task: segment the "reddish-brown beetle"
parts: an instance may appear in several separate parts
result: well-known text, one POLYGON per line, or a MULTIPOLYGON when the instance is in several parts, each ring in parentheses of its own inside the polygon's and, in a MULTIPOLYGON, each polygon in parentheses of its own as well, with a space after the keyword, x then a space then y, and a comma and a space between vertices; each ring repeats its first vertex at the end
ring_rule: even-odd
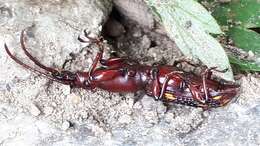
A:
MULTIPOLYGON (((25 31, 22 31, 20 39, 21 46, 24 52, 36 65, 45 70, 45 73, 24 63, 11 54, 6 44, 4 46, 7 53, 15 62, 34 72, 50 79, 51 80, 78 88, 90 89, 99 88, 112 92, 136 92, 140 90, 144 90, 146 94, 153 97, 157 100, 160 100, 166 103, 177 103, 197 107, 201 107, 205 109, 218 107, 226 105, 237 93, 239 86, 229 83, 222 83, 211 79, 212 71, 224 72, 226 71, 220 71, 215 68, 208 68, 204 70, 200 77, 192 73, 183 71, 175 66, 162 65, 154 66, 142 65, 124 58, 117 58, 103 59, 104 44, 102 38, 90 38, 84 30, 85 35, 90 41, 85 41, 79 37, 80 42, 90 42, 96 44, 100 49, 94 60, 93 64, 88 72, 80 72, 82 71, 72 72, 64 70, 59 70, 46 66, 41 63, 30 54, 25 47, 24 36, 25 31), (103 67, 97 67, 99 62, 103 67)), ((192 63, 185 61, 190 64, 192 63)))

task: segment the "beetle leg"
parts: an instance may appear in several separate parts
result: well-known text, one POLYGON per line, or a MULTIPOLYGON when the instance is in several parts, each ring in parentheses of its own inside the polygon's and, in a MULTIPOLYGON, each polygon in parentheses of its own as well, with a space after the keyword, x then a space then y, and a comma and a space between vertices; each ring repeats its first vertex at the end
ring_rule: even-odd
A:
POLYGON ((188 84, 188 87, 191 93, 193 98, 197 101, 204 104, 206 101, 201 94, 200 90, 198 89, 196 85, 188 84))
POLYGON ((96 56, 89 70, 89 77, 91 78, 93 73, 96 69, 98 63, 102 60, 104 51, 104 47, 103 40, 102 41, 100 40, 96 42, 95 42, 98 46, 99 47, 99 51, 96 56))
POLYGON ((217 67, 213 67, 205 69, 202 73, 203 90, 204 90, 205 97, 205 101, 207 101, 209 97, 208 92, 207 86, 206 83, 206 79, 210 79, 212 74, 212 71, 220 72, 221 73, 225 73, 228 69, 229 68, 222 70, 218 70, 217 67))
POLYGON ((84 36, 89 40, 85 40, 83 39, 79 36, 78 35, 78 40, 83 43, 97 43, 95 44, 102 42, 103 41, 103 37, 99 37, 95 38, 94 37, 90 37, 89 34, 85 28, 84 30, 84 36))
POLYGON ((110 58, 108 59, 102 59, 100 60, 100 64, 104 65, 102 66, 115 67, 120 67, 124 64, 126 63, 124 62, 128 60, 125 58, 110 58))
POLYGON ((164 114, 166 114, 169 110, 170 112, 170 110, 172 106, 169 102, 165 101, 163 101, 163 104, 166 108, 164 114))
POLYGON ((121 67, 127 64, 131 65, 135 65, 136 63, 138 66, 138 62, 134 60, 130 59, 126 57, 120 57, 122 58, 118 57, 112 57, 114 58, 105 59, 101 59, 100 62, 103 66, 114 67, 121 67))
POLYGON ((177 66, 177 65, 182 63, 186 63, 194 67, 198 67, 201 66, 200 63, 194 63, 190 60, 186 59, 182 59, 178 60, 175 60, 173 66, 177 66))
POLYGON ((162 85, 162 87, 160 90, 160 84, 158 75, 158 71, 153 71, 153 76, 154 78, 153 83, 153 87, 152 92, 154 93, 152 93, 156 100, 158 100, 162 99, 164 95, 169 81, 171 76, 174 74, 176 75, 177 73, 179 74, 184 72, 177 71, 173 71, 165 75, 165 77, 164 81, 162 85))
POLYGON ((94 44, 93 43, 97 45, 99 49, 99 51, 96 56, 90 68, 88 74, 89 72, 89 76, 90 80, 91 80, 93 72, 96 70, 97 66, 97 65, 100 61, 100 63, 103 61, 101 61, 103 57, 104 48, 105 48, 103 41, 103 37, 93 38, 94 37, 89 37, 89 35, 86 30, 85 28, 84 32, 84 36, 89 40, 85 40, 83 39, 79 36, 78 35, 78 40, 81 42, 86 43, 90 43, 94 44))
POLYGON ((204 74, 206 74, 206 78, 209 79, 211 79, 212 73, 212 71, 219 72, 220 73, 224 73, 228 71, 228 68, 221 70, 217 69, 217 67, 210 67, 212 68, 207 68, 202 72, 202 76, 204 74))
POLYGON ((84 36, 92 42, 99 42, 104 39, 103 38, 103 37, 96 38, 92 37, 89 36, 89 34, 85 28, 84 30, 84 36))
MULTIPOLYGON (((184 72, 178 71, 173 71, 165 75, 165 77, 164 81, 162 85, 162 88, 160 92, 159 99, 162 99, 164 95, 169 81, 171 76, 174 74, 176 75, 177 74, 181 74, 184 72)), ((183 78, 181 76, 178 77, 183 78)))
POLYGON ((97 45, 99 49, 99 51, 96 56, 90 68, 89 73, 90 78, 93 72, 96 68, 98 63, 102 59, 104 50, 105 46, 104 48, 103 37, 93 38, 88 36, 88 34, 85 28, 84 32, 84 36, 89 40, 85 40, 83 39, 79 36, 78 35, 78 39, 80 42, 87 43, 93 43, 97 45))
POLYGON ((103 54, 103 50, 100 50, 100 52, 98 52, 89 70, 89 77, 91 77, 93 73, 96 69, 98 62, 100 62, 101 58, 102 60, 103 54))
POLYGON ((153 79, 152 86, 152 95, 154 96, 155 100, 159 100, 160 98, 160 84, 158 75, 159 71, 158 68, 154 67, 154 69, 153 67, 151 71, 153 79))

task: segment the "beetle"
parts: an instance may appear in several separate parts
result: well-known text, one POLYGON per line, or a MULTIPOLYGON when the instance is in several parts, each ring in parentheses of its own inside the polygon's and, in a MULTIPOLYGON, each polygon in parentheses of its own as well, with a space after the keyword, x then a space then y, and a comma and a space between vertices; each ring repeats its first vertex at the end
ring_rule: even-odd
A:
POLYGON ((239 89, 239 86, 229 82, 224 83, 212 79, 211 75, 213 71, 225 73, 228 70, 219 70, 215 67, 205 68, 199 76, 193 73, 184 71, 176 65, 182 62, 185 62, 193 66, 199 66, 198 64, 194 64, 186 60, 178 61, 173 65, 144 65, 132 60, 126 58, 114 57, 107 59, 102 58, 105 47, 102 37, 95 38, 89 37, 86 31, 84 31, 85 37, 89 40, 85 40, 80 37, 77 38, 81 42, 94 44, 98 46, 99 50, 88 72, 79 71, 73 72, 66 70, 56 69, 51 67, 47 67, 31 55, 27 49, 25 43, 25 30, 23 30, 20 37, 21 47, 25 54, 32 62, 45 71, 41 71, 29 65, 24 63, 12 54, 6 44, 3 45, 8 55, 17 63, 26 68, 51 80, 64 84, 69 85, 74 88, 82 88, 87 90, 91 90, 98 88, 112 92, 136 92, 142 90, 148 95, 154 97, 155 100, 159 100, 165 103, 176 103, 206 109, 220 107, 225 105, 235 97, 239 89), (97 66, 101 63, 101 67, 97 66))

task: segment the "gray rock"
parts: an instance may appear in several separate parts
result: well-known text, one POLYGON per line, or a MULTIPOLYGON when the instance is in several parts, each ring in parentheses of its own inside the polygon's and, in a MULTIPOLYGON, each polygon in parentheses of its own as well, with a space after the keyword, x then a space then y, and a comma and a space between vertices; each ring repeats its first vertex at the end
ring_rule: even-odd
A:
POLYGON ((34 104, 31 104, 30 109, 29 109, 31 114, 34 116, 39 116, 41 113, 40 109, 34 104))
POLYGON ((136 21, 139 25, 150 28, 150 29, 154 27, 154 21, 153 16, 151 12, 143 0, 113 0, 114 3, 118 11, 122 14, 129 19, 136 21))

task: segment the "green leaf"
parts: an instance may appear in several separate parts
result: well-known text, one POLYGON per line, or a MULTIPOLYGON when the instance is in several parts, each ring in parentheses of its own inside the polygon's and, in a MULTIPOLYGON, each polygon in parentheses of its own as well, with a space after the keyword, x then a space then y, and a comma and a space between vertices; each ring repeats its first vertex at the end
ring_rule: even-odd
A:
POLYGON ((220 44, 213 37, 208 34, 211 33, 215 33, 217 34, 222 33, 218 25, 214 19, 207 10, 203 7, 197 2, 193 0, 174 0, 162 1, 158 2, 158 0, 147 0, 148 5, 155 8, 157 12, 160 16, 163 24, 167 30, 168 34, 176 43, 185 56, 192 58, 196 58, 201 60, 205 64, 209 67, 216 67, 216 66, 220 69, 224 69, 229 68, 228 72, 224 74, 215 74, 227 80, 233 80, 233 76, 231 68, 229 63, 228 58, 224 50, 220 44))
POLYGON ((260 1, 258 0, 232 0, 231 2, 224 4, 219 5, 213 12, 213 16, 217 19, 220 24, 224 25, 229 26, 228 34, 234 42, 236 46, 245 50, 245 51, 249 51, 250 50, 257 54, 260 54, 260 34, 249 29, 252 28, 260 28, 260 1))
POLYGON ((210 33, 217 34, 223 33, 220 28, 216 21, 206 9, 201 5, 197 2, 193 0, 167 0, 163 1, 153 0, 145 0, 145 1, 151 8, 154 12, 160 15, 161 15, 161 13, 165 8, 165 11, 171 11, 174 13, 179 13, 183 19, 192 19, 192 22, 198 26, 202 29, 210 33), (176 10, 178 12, 173 12, 176 10))
POLYGON ((229 59, 231 63, 239 67, 241 69, 239 70, 246 71, 251 71, 260 72, 260 66, 253 62, 241 60, 233 56, 229 56, 229 59))
POLYGON ((241 48, 245 48, 242 50, 248 51, 252 50, 251 51, 257 54, 260 54, 260 35, 257 33, 251 30, 239 27, 232 27, 234 28, 230 28, 228 34, 233 40, 235 42, 236 46, 239 46, 241 48))

